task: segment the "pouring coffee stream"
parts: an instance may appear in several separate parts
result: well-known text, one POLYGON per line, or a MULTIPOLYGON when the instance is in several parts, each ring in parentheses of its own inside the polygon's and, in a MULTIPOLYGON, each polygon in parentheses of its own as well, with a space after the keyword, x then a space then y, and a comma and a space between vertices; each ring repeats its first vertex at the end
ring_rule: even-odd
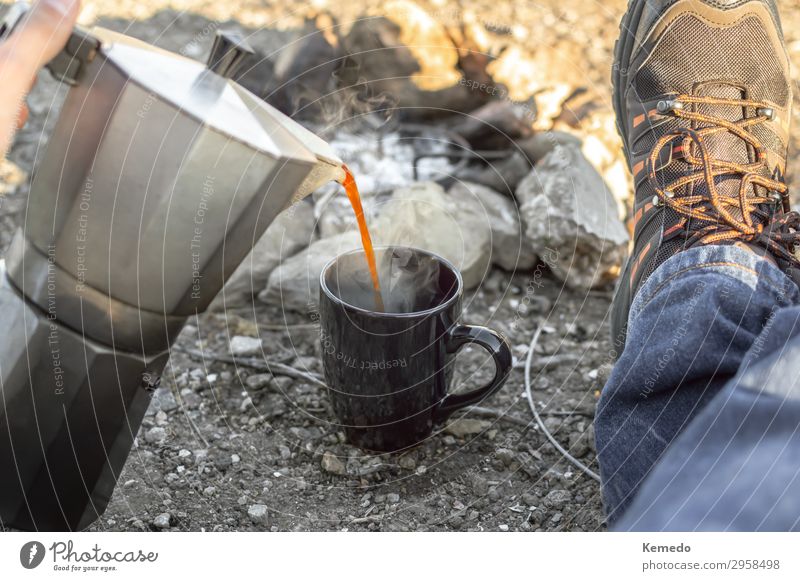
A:
POLYGON ((354 212, 360 233, 363 247, 373 285, 376 311, 381 312, 385 311, 381 290, 375 254, 371 238, 365 217, 359 191, 356 183, 354 177, 346 165, 342 165, 345 175, 342 184, 344 188, 354 212))

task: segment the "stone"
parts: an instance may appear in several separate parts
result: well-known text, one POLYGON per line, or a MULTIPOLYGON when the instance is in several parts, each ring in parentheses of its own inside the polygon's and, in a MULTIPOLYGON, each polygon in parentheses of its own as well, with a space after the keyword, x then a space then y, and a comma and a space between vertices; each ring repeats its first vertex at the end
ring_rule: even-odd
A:
POLYGON ((448 195, 440 185, 432 182, 419 182, 407 187, 396 190, 382 208, 374 227, 374 239, 381 245, 406 245, 429 251, 441 256, 453 263, 461 272, 466 290, 474 288, 485 278, 489 270, 491 254, 491 219, 476 197, 460 194, 448 195))
POLYGON ((580 138, 572 134, 562 131, 553 130, 539 132, 532 136, 515 142, 517 146, 524 154, 531 164, 536 164, 543 160, 546 156, 559 146, 570 146, 581 147, 582 143, 580 138))
MULTIPOLYGON (((374 245, 398 245, 411 246, 435 253, 450 261, 460 270, 467 290, 476 287, 489 271, 491 252, 491 219, 475 196, 449 196, 440 185, 432 182, 418 182, 408 187, 397 189, 381 208, 380 213, 369 225, 374 245)), ((326 264, 345 251, 361 248, 360 238, 356 230, 320 240, 284 262, 271 273, 266 288, 258 297, 260 301, 289 310, 306 312, 319 301, 319 276, 326 264)))
POLYGON ((555 489, 549 492, 545 497, 542 503, 548 508, 561 511, 572 499, 572 496, 567 490, 555 489))
POLYGON ((448 128, 465 138, 473 148, 481 150, 504 150, 513 145, 513 140, 527 138, 533 134, 532 123, 535 117, 527 106, 508 100, 492 100, 479 108, 462 117, 455 123, 448 128))
POLYGON ((248 516, 252 523, 256 525, 268 525, 268 509, 266 505, 262 504, 255 504, 248 507, 248 516))
POLYGON ((391 504, 396 504, 400 502, 400 495, 396 493, 390 493, 386 495, 386 502, 387 502, 391 504))
POLYGON ((167 387, 163 386, 155 390, 151 403, 151 407, 154 407, 156 411, 160 410, 166 413, 176 410, 179 406, 177 401, 171 389, 167 387))
POLYGON ((515 191, 519 184, 532 170, 532 164, 521 151, 515 150, 502 159, 494 161, 485 166, 471 166, 460 172, 457 177, 461 180, 468 181, 485 186, 504 195, 513 196, 515 191))
POLYGON ((162 427, 154 427, 145 432, 145 441, 152 444, 160 444, 164 442, 167 438, 167 434, 166 430, 162 427))
POLYGON ((256 390, 261 389, 267 386, 271 383, 273 375, 264 373, 266 374, 259 374, 253 375, 247 378, 245 382, 248 388, 256 390))
POLYGON ((327 450, 323 455, 321 463, 321 466, 324 471, 336 475, 341 476, 346 475, 347 471, 345 465, 337 456, 327 450))
POLYGON ((545 156, 519 186, 516 193, 528 237, 554 275, 572 288, 583 290, 606 285, 617 277, 626 252, 628 241, 627 231, 619 218, 616 203, 602 178, 577 147, 568 145, 557 147, 545 156))
POLYGON ((340 89, 356 89, 374 96, 390 94, 406 115, 418 118, 441 114, 441 110, 470 112, 489 100, 491 87, 488 83, 476 83, 475 87, 459 68, 459 51, 446 27, 417 4, 408 0, 391 0, 382 5, 380 15, 357 19, 343 41, 349 67, 338 72, 340 89))
POLYGON ((280 214, 267 229, 244 260, 236 269, 220 293, 208 308, 218 311, 228 308, 252 304, 254 296, 263 290, 272 271, 283 261, 309 245, 314 237, 315 223, 312 205, 301 201, 280 214))
POLYGON ((170 528, 171 520, 171 513, 162 513, 154 518, 153 522, 153 526, 160 530, 164 530, 170 528))
POLYGON ((258 296, 259 301, 271 305, 279 306, 284 309, 307 313, 310 305, 318 305, 319 295, 319 276, 326 264, 340 254, 360 247, 359 235, 354 231, 316 241, 304 250, 285 261, 270 274, 266 287, 258 296))
POLYGON ((250 356, 261 355, 262 349, 262 341, 260 338, 256 338, 237 335, 230 340, 230 351, 233 356, 250 356))
POLYGON ((483 477, 477 474, 473 474, 469 478, 473 493, 477 496, 481 497, 487 495, 490 487, 488 481, 483 477))
POLYGON ((524 229, 520 215, 519 210, 513 200, 489 188, 478 184, 466 182, 458 182, 449 189, 448 194, 456 198, 463 199, 471 196, 477 199, 488 216, 491 232, 492 247, 491 254, 492 263, 508 271, 525 270, 532 268, 537 264, 538 258, 534 249, 527 237, 523 235, 524 229))
POLYGON ((458 438, 464 438, 468 436, 473 436, 481 433, 488 428, 492 424, 488 421, 469 418, 463 418, 450 422, 444 429, 444 431, 449 434, 458 438))

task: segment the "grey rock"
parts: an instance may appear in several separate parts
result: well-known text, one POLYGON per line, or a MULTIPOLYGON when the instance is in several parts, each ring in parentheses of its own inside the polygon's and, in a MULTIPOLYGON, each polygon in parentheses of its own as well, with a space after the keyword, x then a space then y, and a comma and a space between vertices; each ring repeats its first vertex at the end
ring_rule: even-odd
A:
POLYGON ((295 254, 310 244, 314 237, 315 223, 312 206, 307 203, 298 203, 280 214, 267 229, 257 242, 250 253, 236 269, 216 299, 212 302, 210 309, 215 310, 252 304, 254 296, 263 290, 271 273, 281 262, 295 254))
POLYGON ((481 476, 477 474, 473 474, 470 478, 470 482, 472 489, 473 493, 478 496, 484 496, 488 494, 490 486, 487 480, 481 476))
POLYGON ((582 458, 590 451, 588 434, 577 432, 572 432, 569 436, 569 446, 568 451, 577 458, 582 458))
POLYGON ((319 294, 319 276, 325 265, 338 255, 360 247, 360 240, 357 232, 353 231, 317 241, 301 252, 285 261, 270 274, 266 288, 258 295, 258 299, 266 304, 278 306, 284 309, 305 312, 309 310, 310 306, 318 304, 319 294))
POLYGON ((251 376, 247 378, 245 382, 248 387, 255 390, 264 388, 270 384, 272 380, 272 374, 257 374, 251 376))
POLYGON ((327 450, 323 455, 321 463, 321 466, 324 471, 332 474, 342 476, 347 474, 346 466, 337 456, 327 450))
POLYGON ((148 443, 155 444, 161 444, 166 440, 167 436, 166 430, 162 427, 153 427, 147 431, 145 435, 145 439, 148 443))
POLYGON ((528 138, 517 141, 516 144, 528 159, 530 163, 536 164, 543 160, 547 155, 560 146, 567 146, 580 147, 582 143, 580 138, 574 135, 560 131, 545 131, 528 138))
POLYGON ((534 248, 529 239, 524 234, 524 228, 518 207, 512 199, 484 186, 468 182, 458 182, 449 189, 449 195, 459 200, 474 199, 481 205, 481 209, 487 215, 491 231, 491 240, 492 244, 491 257, 492 263, 504 269, 509 271, 530 269, 537 264, 538 258, 534 248))
MULTIPOLYGON (((447 259, 460 269, 466 288, 474 288, 486 276, 491 256, 491 220, 475 197, 460 199, 447 195, 440 185, 430 182, 420 182, 408 187, 396 190, 382 207, 379 216, 369 224, 373 241, 377 245, 389 245, 412 246, 433 252, 447 259)), ((317 303, 319 295, 319 275, 327 263, 341 253, 361 247, 360 236, 354 231, 319 240, 272 271, 266 288, 259 296, 260 301, 286 309, 306 312, 317 303)))
POLYGON ((544 505, 550 509, 561 510, 572 500, 572 496, 568 491, 560 489, 554 489, 549 492, 543 501, 544 505))
POLYGON ((151 406, 155 406, 155 409, 167 413, 176 410, 179 406, 177 401, 171 389, 167 387, 160 387, 155 390, 151 404, 151 406))
POLYGON ((170 528, 171 522, 171 517, 170 513, 162 513, 155 517, 153 521, 153 526, 157 528, 162 530, 170 528))
POLYGON ((492 424, 488 421, 468 418, 461 418, 450 423, 445 427, 444 431, 458 438, 463 438, 469 436, 480 434, 492 424))
POLYGON ((386 495, 386 501, 391 504, 396 504, 400 502, 400 495, 396 493, 390 493, 386 495))
POLYGON ((264 525, 268 524, 268 509, 266 505, 260 504, 255 504, 248 507, 248 516, 253 524, 260 525, 264 525))
POLYGON ((615 279, 625 255, 628 241, 628 234, 619 217, 614 199, 602 178, 577 147, 570 145, 557 147, 545 157, 517 188, 517 194, 528 237, 542 259, 557 277, 571 287, 582 290, 604 285, 615 279))
POLYGON ((230 351, 233 356, 252 356, 261 354, 262 346, 262 340, 258 338, 236 335, 230 341, 230 351))
POLYGON ((460 179, 482 185, 502 194, 512 196, 519 184, 530 172, 533 166, 523 153, 514 151, 503 159, 492 162, 485 167, 469 168, 458 174, 460 179))
POLYGON ((447 195, 441 186, 432 182, 419 182, 407 187, 396 190, 382 208, 376 223, 375 231, 377 242, 383 245, 403 245, 416 247, 438 254, 451 262, 460 270, 467 290, 476 287, 488 274, 491 256, 491 219, 476 196, 447 195))

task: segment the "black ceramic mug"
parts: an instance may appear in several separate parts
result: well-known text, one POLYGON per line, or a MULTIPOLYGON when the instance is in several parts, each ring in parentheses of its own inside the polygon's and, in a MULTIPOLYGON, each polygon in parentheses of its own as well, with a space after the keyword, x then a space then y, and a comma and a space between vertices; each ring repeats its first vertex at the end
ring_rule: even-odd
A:
POLYGON ((463 284, 460 273, 448 262, 432 253, 405 247, 376 248, 385 311, 379 313, 363 250, 342 254, 327 265, 321 275, 320 308, 319 312, 323 366, 329 394, 335 413, 351 444, 374 451, 395 451, 417 444, 431 434, 435 424, 444 420, 454 411, 477 403, 501 389, 512 368, 512 358, 507 341, 498 333, 485 327, 460 324, 463 284), (494 360, 495 376, 486 386, 464 393, 449 394, 455 354, 463 346, 472 342, 486 349, 494 360))

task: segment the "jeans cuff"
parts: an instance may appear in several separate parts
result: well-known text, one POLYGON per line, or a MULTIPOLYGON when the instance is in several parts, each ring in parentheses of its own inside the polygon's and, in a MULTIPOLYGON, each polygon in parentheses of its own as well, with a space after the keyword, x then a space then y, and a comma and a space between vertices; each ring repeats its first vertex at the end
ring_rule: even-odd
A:
POLYGON ((709 245, 697 247, 682 251, 668 259, 656 269, 639 290, 631 306, 630 317, 631 321, 653 300, 662 292, 667 292, 676 280, 684 277, 695 276, 706 272, 729 277, 747 285, 754 291, 773 293, 773 300, 782 307, 796 304, 800 298, 800 291, 795 283, 770 261, 763 258, 751 251, 732 245, 709 245))

